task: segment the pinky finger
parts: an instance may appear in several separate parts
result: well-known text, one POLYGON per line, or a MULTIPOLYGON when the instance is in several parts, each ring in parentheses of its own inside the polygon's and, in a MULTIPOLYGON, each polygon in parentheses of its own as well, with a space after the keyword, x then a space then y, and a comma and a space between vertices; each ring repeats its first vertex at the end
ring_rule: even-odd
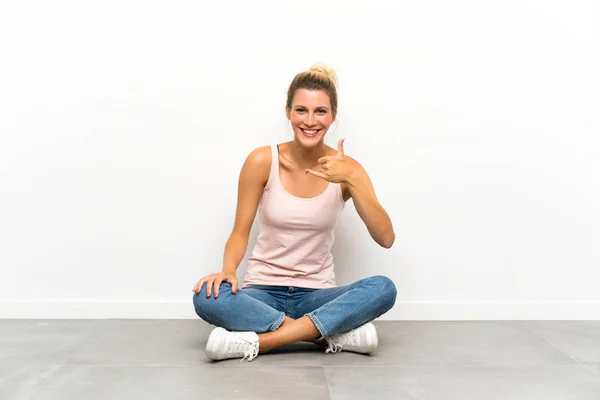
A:
POLYGON ((323 179, 327 180, 327 176, 324 174, 320 172, 309 169, 308 169, 304 172, 307 174, 308 174, 319 177, 323 179))

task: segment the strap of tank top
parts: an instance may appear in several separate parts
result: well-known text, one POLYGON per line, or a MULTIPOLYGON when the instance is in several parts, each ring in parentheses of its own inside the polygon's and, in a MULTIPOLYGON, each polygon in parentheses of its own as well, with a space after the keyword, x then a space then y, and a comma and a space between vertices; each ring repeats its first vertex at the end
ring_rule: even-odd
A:
POLYGON ((272 144, 271 146, 272 158, 271 164, 269 181, 272 183, 279 178, 279 155, 278 151, 277 144, 272 144))

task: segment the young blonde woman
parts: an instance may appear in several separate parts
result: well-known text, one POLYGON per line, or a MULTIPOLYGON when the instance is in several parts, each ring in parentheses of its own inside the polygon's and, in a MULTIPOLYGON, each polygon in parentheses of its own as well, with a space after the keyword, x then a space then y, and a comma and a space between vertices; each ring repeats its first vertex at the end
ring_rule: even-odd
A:
POLYGON ((344 153, 342 138, 335 149, 327 146, 323 139, 337 115, 337 80, 335 72, 324 64, 317 64, 295 76, 288 90, 285 111, 293 129, 293 139, 289 142, 256 148, 247 157, 239 175, 237 208, 233 230, 226 244, 222 271, 203 277, 194 287, 193 303, 198 317, 217 327, 210 334, 206 347, 206 356, 212 360, 235 358, 251 361, 261 353, 265 353, 276 347, 300 341, 310 341, 327 347, 326 353, 345 351, 371 353, 376 349, 378 342, 376 329, 371 321, 388 311, 395 304, 396 290, 394 283, 385 276, 372 276, 343 287, 336 286, 331 250, 334 240, 334 227, 347 201, 352 198, 356 209, 373 239, 384 248, 392 247, 395 236, 390 218, 378 200, 368 174, 356 160, 344 153), (235 273, 247 249, 249 234, 258 209, 260 220, 260 232, 250 257, 241 289, 235 273))

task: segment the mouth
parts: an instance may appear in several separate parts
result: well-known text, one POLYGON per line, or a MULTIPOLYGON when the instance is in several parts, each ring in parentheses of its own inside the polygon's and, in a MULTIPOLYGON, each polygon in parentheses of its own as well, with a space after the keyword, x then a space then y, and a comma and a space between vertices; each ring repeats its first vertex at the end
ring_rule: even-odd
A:
POLYGON ((313 137, 317 136, 321 129, 307 129, 299 128, 305 136, 309 137, 313 137))

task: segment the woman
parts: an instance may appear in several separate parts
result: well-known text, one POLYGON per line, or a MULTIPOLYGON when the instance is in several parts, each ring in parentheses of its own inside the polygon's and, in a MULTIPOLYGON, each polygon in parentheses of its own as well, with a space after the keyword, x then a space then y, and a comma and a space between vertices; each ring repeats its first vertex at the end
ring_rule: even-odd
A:
POLYGON ((344 287, 336 287, 331 249, 334 239, 334 227, 347 201, 352 197, 356 209, 373 239, 384 248, 392 247, 395 236, 390 218, 378 201, 371 181, 363 167, 354 159, 344 154, 343 139, 339 141, 337 150, 325 145, 324 138, 337 113, 337 79, 334 71, 324 64, 315 64, 309 70, 297 74, 289 87, 285 111, 294 132, 293 140, 282 144, 260 147, 249 153, 239 176, 237 208, 233 230, 225 246, 223 271, 201 278, 194 288, 193 302, 198 316, 217 327, 211 332, 206 347, 207 357, 212 360, 235 358, 251 361, 260 353, 266 353, 275 347, 300 341, 308 341, 327 346, 326 352, 350 351, 369 354, 378 346, 377 333, 371 321, 388 311, 395 303, 396 289, 392 281, 382 275, 366 278, 344 287), (260 218, 260 232, 251 255, 242 287, 239 291, 236 270, 246 252, 249 234, 258 209, 260 218))

